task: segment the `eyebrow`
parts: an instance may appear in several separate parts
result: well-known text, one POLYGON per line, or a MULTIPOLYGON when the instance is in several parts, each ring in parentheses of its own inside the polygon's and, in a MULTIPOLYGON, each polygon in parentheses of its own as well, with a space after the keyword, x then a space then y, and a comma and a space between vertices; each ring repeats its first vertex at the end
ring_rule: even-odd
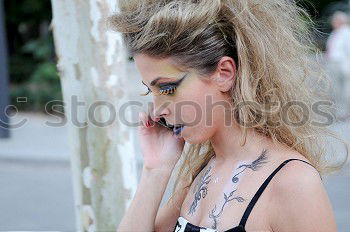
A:
MULTIPOLYGON (((156 85, 159 80, 163 78, 170 78, 168 77, 158 77, 156 78, 150 82, 151 87, 152 86, 156 85)), ((174 82, 178 82, 180 83, 189 73, 187 72, 183 77, 176 81, 174 82)), ((142 82, 143 84, 147 86, 143 81, 142 82)))
POLYGON ((152 81, 150 83, 151 86, 157 85, 156 84, 160 79, 165 78, 167 77, 158 77, 156 78, 152 81))

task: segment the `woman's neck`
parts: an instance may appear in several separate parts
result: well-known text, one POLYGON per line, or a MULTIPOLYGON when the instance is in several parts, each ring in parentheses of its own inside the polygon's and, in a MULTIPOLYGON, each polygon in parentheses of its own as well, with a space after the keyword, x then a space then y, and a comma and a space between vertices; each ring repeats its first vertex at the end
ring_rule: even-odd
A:
POLYGON ((242 147, 240 144, 243 131, 237 124, 230 127, 224 126, 218 129, 214 136, 210 140, 216 155, 215 159, 217 164, 224 163, 228 161, 235 162, 254 159, 258 157, 262 150, 267 149, 272 146, 272 140, 258 133, 254 130, 250 128, 247 129, 246 142, 242 147))

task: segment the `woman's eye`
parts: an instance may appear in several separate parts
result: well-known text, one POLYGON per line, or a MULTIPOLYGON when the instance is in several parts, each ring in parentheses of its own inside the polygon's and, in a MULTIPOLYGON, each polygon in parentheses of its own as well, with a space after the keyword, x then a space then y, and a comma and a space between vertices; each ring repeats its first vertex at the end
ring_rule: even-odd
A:
MULTIPOLYGON (((174 94, 177 88, 177 86, 172 85, 169 85, 165 86, 159 86, 158 85, 159 89, 158 95, 170 95, 174 94)), ((149 87, 145 86, 147 87, 147 92, 145 93, 139 95, 141 96, 146 96, 151 93, 152 93, 152 91, 149 87)))
POLYGON ((177 87, 175 86, 163 86, 165 87, 161 87, 159 91, 160 94, 163 95, 171 95, 175 93, 177 87))

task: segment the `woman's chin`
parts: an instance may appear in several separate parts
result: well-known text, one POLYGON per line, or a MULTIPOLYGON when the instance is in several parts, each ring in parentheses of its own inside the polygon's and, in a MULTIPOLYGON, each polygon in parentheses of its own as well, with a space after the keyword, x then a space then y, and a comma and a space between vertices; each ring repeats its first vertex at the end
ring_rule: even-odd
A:
POLYGON ((208 140, 202 139, 204 138, 200 136, 196 136, 196 135, 192 133, 186 134, 188 133, 184 134, 183 133, 182 137, 186 143, 193 145, 195 145, 203 143, 208 140))
POLYGON ((189 127, 185 127, 182 131, 180 135, 185 141, 187 143, 193 145, 201 144, 206 142, 210 139, 210 135, 208 138, 208 134, 200 133, 201 130, 197 128, 189 127))

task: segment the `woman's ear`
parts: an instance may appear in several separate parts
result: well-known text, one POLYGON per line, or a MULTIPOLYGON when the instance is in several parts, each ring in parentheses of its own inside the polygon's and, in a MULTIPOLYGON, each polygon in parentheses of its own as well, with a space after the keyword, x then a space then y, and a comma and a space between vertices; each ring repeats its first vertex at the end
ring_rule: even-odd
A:
POLYGON ((222 57, 217 66, 216 77, 213 79, 215 79, 215 83, 218 88, 218 90, 224 93, 230 91, 231 89, 234 85, 236 77, 236 66, 235 62, 231 57, 225 56, 223 57, 222 57))

